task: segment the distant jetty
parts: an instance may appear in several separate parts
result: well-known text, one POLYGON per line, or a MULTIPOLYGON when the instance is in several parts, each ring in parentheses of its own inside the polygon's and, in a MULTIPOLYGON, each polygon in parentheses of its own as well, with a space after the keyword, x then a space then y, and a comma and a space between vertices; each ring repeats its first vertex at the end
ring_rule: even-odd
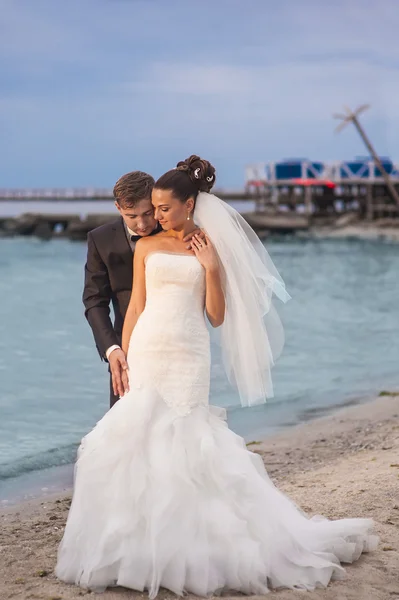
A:
MULTIPOLYGON (((295 159, 278 163, 257 164, 247 168, 245 190, 216 189, 214 193, 227 202, 240 202, 244 218, 262 238, 272 234, 319 235, 329 235, 336 232, 339 237, 349 226, 355 231, 380 232, 399 230, 399 166, 386 157, 374 161, 367 156, 350 161, 342 161, 331 164, 303 159, 295 159), (248 210, 244 209, 247 202, 248 210)), ((36 236, 42 239, 63 238, 74 240, 85 240, 89 231, 116 218, 117 213, 105 214, 94 213, 83 216, 78 214, 74 214, 38 213, 33 211, 16 217, 0 217, 0 236, 36 236)), ((61 202, 76 207, 78 202, 90 202, 94 209, 96 201, 113 201, 112 189, 70 188, 66 189, 40 189, 0 190, 0 212, 1 201, 30 203, 33 209, 35 202, 45 202, 54 207, 61 202)))
MULTIPOLYGON (((381 218, 370 222, 360 218, 356 211, 349 211, 343 214, 319 215, 310 215, 302 214, 255 212, 242 213, 242 215, 263 240, 271 235, 295 235, 303 237, 349 237, 365 239, 376 239, 385 237, 399 241, 399 218, 381 218)), ((58 239, 68 239, 74 241, 85 241, 90 230, 116 219, 118 214, 92 214, 82 217, 76 214, 43 214, 27 213, 14 218, 0 217, 0 237, 27 236, 33 236, 43 240, 58 239)))
MULTIPOLYGON (((51 203, 64 202, 72 203, 77 202, 83 202, 114 201, 113 189, 91 188, 12 188, 10 189, 0 188, 0 202, 24 201, 25 202, 49 202, 51 203)), ((253 200, 251 192, 244 189, 218 189, 214 193, 223 200, 253 200)))
POLYGON ((116 219, 118 214, 90 214, 85 217, 75 214, 58 214, 26 213, 16 217, 0 217, 0 236, 4 237, 19 236, 34 236, 41 239, 62 238, 67 238, 73 240, 85 240, 89 231, 104 224, 116 219))

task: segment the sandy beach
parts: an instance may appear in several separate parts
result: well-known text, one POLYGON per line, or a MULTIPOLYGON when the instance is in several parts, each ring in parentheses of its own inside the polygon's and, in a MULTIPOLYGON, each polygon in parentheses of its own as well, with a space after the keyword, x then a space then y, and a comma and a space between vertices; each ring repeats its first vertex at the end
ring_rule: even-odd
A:
MULTIPOLYGON (((289 429, 263 442, 256 440, 247 444, 251 450, 260 454, 274 482, 310 515, 322 514, 332 519, 346 517, 374 517, 380 543, 377 551, 365 555, 356 563, 347 567, 346 580, 331 583, 327 588, 308 593, 310 600, 387 600, 399 597, 399 395, 389 394, 370 402, 341 410, 332 415, 289 429)), ((72 491, 67 489, 61 496, 36 500, 2 510, 0 537, 0 599, 76 600, 92 593, 59 582, 54 575, 57 547, 62 536, 72 491)), ((97 597, 106 600, 146 598, 146 594, 120 588, 114 588, 97 597)), ((278 590, 269 595, 277 600, 292 600, 304 597, 303 593, 287 590, 278 590)), ((158 597, 163 599, 176 597, 163 590, 158 597)), ((225 597, 235 597, 226 591, 225 597)))

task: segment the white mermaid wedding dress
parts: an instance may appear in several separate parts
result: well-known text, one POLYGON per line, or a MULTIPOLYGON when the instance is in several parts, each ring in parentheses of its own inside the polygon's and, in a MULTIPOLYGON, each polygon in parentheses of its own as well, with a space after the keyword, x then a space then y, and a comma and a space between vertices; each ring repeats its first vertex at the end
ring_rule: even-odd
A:
POLYGON ((243 440, 227 428, 222 410, 209 406, 210 356, 209 337, 204 315, 205 278, 203 269, 195 256, 156 251, 146 258, 147 303, 133 331, 128 354, 130 389, 82 440, 75 469, 74 494, 63 539, 59 548, 56 574, 59 579, 98 591, 117 585, 138 590, 147 590, 153 599, 161 586, 181 595, 187 591, 204 597, 226 588, 250 594, 262 594, 273 588, 284 587, 310 590, 319 586, 326 586, 332 577, 343 577, 341 562, 351 562, 376 545, 376 538, 370 534, 373 521, 366 519, 347 519, 332 521, 319 517, 310 519, 273 485, 259 456, 248 451, 243 440))

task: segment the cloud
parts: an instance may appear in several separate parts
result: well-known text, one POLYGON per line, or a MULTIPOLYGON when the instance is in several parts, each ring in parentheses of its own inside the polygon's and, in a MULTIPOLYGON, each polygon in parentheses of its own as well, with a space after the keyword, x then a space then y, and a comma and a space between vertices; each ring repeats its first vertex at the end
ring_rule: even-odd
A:
POLYGON ((357 134, 350 128, 337 137, 333 132, 335 124, 330 115, 346 104, 352 107, 368 101, 373 107, 361 117, 381 154, 399 155, 399 118, 395 102, 398 96, 399 16, 393 0, 386 0, 382 6, 371 0, 337 0, 333 6, 311 0, 269 3, 264 0, 201 2, 201 9, 182 0, 159 1, 93 0, 54 3, 50 0, 0 0, 1 25, 0 46, 1 89, 0 100, 0 126, 5 144, 0 150, 1 185, 74 185, 95 184, 107 186, 123 169, 140 168, 159 173, 186 154, 200 151, 216 161, 222 185, 241 185, 247 161, 275 160, 294 155, 325 159, 337 159, 365 153, 357 134))
MULTIPOLYGON (((371 66, 358 59, 354 59, 313 64, 305 60, 287 63, 283 66, 269 66, 193 65, 189 63, 156 63, 146 70, 145 77, 122 86, 123 92, 139 105, 142 101, 156 111, 157 106, 164 119, 165 131, 175 127, 174 115, 179 115, 180 122, 186 125, 209 122, 216 128, 235 127, 244 122, 250 133, 255 127, 259 131, 265 130, 265 126, 273 131, 278 127, 299 122, 310 124, 330 123, 331 113, 339 111, 344 103, 353 107, 369 99, 374 105, 374 112, 380 116, 380 108, 392 113, 393 122, 397 125, 396 100, 399 90, 399 81, 396 68, 371 66)), ((225 130, 228 137, 231 130, 225 130)))
POLYGON ((166 93, 190 95, 196 95, 245 94, 247 88, 253 84, 253 75, 251 68, 237 67, 230 65, 202 65, 187 63, 155 63, 147 70, 144 80, 131 83, 132 91, 156 93, 166 93))

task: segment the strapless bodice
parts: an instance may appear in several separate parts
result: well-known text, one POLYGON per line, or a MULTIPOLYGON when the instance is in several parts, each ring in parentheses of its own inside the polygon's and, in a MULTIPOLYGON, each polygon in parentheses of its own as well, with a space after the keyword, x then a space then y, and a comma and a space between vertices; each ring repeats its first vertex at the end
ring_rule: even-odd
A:
POLYGON ((205 277, 204 270, 195 255, 171 253, 162 251, 152 251, 146 258, 146 310, 159 310, 164 311, 166 307, 175 311, 203 311, 205 288, 205 277))
POLYGON ((195 255, 181 254, 156 251, 146 256, 146 305, 136 324, 131 337, 128 354, 129 376, 132 386, 140 387, 145 382, 151 381, 163 400, 180 414, 187 414, 194 406, 208 404, 210 369, 210 357, 209 336, 204 314, 205 288, 205 272, 195 255))

